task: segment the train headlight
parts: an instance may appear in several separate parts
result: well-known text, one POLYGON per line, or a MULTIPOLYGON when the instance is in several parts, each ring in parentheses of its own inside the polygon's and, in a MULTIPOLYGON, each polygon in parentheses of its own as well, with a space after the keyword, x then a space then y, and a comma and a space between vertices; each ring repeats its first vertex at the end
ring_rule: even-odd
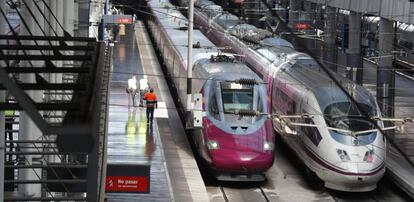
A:
POLYGON ((221 148, 220 147, 218 142, 216 141, 208 141, 207 144, 208 149, 213 150, 221 148))
POLYGON ((274 144, 272 142, 268 142, 266 141, 263 146, 263 149, 266 150, 273 150, 274 148, 274 144))
POLYGON ((370 162, 372 162, 374 158, 373 153, 375 152, 372 150, 370 150, 366 152, 363 160, 366 162, 372 163, 370 162))
POLYGON ((337 153, 341 160, 341 161, 345 162, 350 161, 350 157, 349 156, 345 150, 337 149, 337 153))

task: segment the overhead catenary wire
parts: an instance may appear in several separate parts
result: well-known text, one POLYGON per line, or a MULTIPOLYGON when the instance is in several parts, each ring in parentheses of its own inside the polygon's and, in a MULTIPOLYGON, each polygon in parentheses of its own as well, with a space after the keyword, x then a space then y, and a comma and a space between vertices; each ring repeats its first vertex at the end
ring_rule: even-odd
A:
MULTIPOLYGON (((319 58, 319 56, 318 59, 320 59, 320 60, 325 62, 326 63, 335 64, 336 65, 340 65, 338 64, 327 61, 324 60, 319 58)), ((392 72, 394 74, 398 74, 396 72, 392 72)), ((383 51, 379 51, 380 55, 382 52, 383 51)), ((400 69, 406 71, 408 70, 405 69, 400 69)), ((393 70, 398 70, 394 68, 393 70)), ((294 32, 293 34, 295 34, 294 32)))
MULTIPOLYGON (((165 15, 165 13, 161 11, 156 11, 159 13, 164 13, 165 15)), ((173 77, 176 78, 180 78, 178 77, 173 77)), ((175 17, 174 15, 173 17, 175 17)))
MULTIPOLYGON (((163 12, 159 11, 155 11, 161 13, 162 13, 166 15, 170 15, 172 17, 184 20, 186 20, 185 18, 174 16, 168 13, 163 12)), ((130 7, 132 9, 136 11, 151 15, 154 15, 145 11, 140 10, 130 7)), ((201 26, 198 27, 201 29, 203 29, 203 27, 201 26)), ((330 62, 328 61, 322 60, 325 62, 330 62)), ((380 54, 383 51, 379 51, 380 54)), ((318 57, 316 58, 323 59, 319 57, 318 57)), ((407 70, 405 69, 399 69, 402 70, 407 70)), ((147 6, 143 6, 141 7, 145 7, 147 6)), ((165 45, 163 46, 167 46, 169 45, 165 45)), ((341 64, 337 64, 335 65, 339 65, 341 64)), ((294 34, 295 36, 295 33, 291 33, 294 34)), ((175 28, 170 28, 173 29, 175 28)), ((183 46, 185 46, 184 44, 183 46)), ((413 69, 412 71, 414 71, 413 69)))
MULTIPOLYGON (((412 52, 412 50, 408 50, 404 47, 401 46, 401 47, 406 49, 406 51, 404 52, 408 53, 412 52)), ((386 52, 380 51, 377 52, 380 54, 384 53, 386 52)), ((393 33, 383 33, 386 34, 395 34, 393 33)), ((408 70, 405 69, 400 69, 406 71, 408 70)), ((396 74, 395 72, 391 72, 391 73, 396 74)), ((293 32, 290 34, 295 34, 297 33, 293 33, 293 32)), ((325 62, 329 62, 324 60, 323 60, 325 62)), ((359 57, 364 58, 362 56, 359 57)), ((395 44, 394 40, 393 43, 395 44)), ((202 28, 204 27, 199 27, 202 28)), ((338 65, 340 64, 335 64, 338 65)), ((396 70, 395 68, 394 70, 396 70)))
MULTIPOLYGON (((137 6, 124 6, 136 11, 146 14, 150 15, 154 15, 145 11, 134 8, 137 6)), ((166 15, 169 15, 177 19, 188 20, 184 17, 180 17, 174 16, 168 13, 162 12, 157 10, 153 10, 153 11, 162 13, 166 15)), ((383 34, 386 35, 390 34, 394 35, 397 34, 393 32, 391 33, 377 33, 377 37, 378 36, 383 34)), ((407 53, 413 52, 413 51, 406 48, 398 44, 395 46, 400 46, 407 51, 407 53)), ((137 7, 147 8, 147 6, 139 6, 137 7)), ((170 8, 169 9, 178 11, 178 9, 170 8)), ((347 33, 351 33, 353 32, 347 31, 347 33)), ((358 33, 365 33, 364 31, 360 32, 358 33)), ((367 33, 371 33, 370 31, 366 31, 367 33)), ((113 4, 116 5, 122 5, 120 4, 113 4)), ((161 7, 159 8, 164 9, 166 8, 161 8, 161 7)), ((294 34, 293 32, 290 34, 294 34)), ((312 28, 316 29, 315 27, 312 28)), ((326 13, 325 11, 324 13, 326 13)), ((336 11, 335 13, 337 13, 336 11)), ((322 19, 321 21, 323 21, 322 19)))
MULTIPOLYGON (((405 53, 412 53, 413 51, 409 49, 398 44, 395 44, 395 46, 401 46, 399 47, 403 49, 407 52, 405 53)), ((392 32, 393 33, 378 33, 376 34, 377 36, 382 35, 386 35, 391 34, 389 35, 393 34, 392 35, 398 34, 400 33, 396 33, 392 32)), ((320 13, 322 14, 328 14, 329 12, 324 11, 322 12, 320 13)), ((365 33, 364 31, 360 31, 357 33, 365 33)), ((298 22, 302 22, 304 20, 298 20, 298 22)), ((350 32, 348 29, 347 33, 351 33, 353 32, 350 32)), ((367 33, 371 33, 370 31, 366 31, 367 33)), ((336 14, 339 12, 333 12, 336 14)), ((320 20, 324 22, 324 20, 322 19, 320 20)), ((318 29, 314 27, 313 27, 311 28, 318 29)))

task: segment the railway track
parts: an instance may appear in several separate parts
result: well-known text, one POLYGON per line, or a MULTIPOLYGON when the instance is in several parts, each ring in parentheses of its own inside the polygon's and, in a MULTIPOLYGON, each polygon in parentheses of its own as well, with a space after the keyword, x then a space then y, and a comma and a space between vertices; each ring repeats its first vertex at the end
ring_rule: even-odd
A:
POLYGON ((213 180, 213 177, 207 174, 204 179, 210 200, 216 202, 239 202, 247 201, 269 202, 292 201, 296 202, 319 201, 346 202, 350 201, 367 202, 387 201, 400 202, 412 201, 408 195, 400 189, 387 177, 380 181, 376 190, 370 192, 360 193, 353 193, 337 191, 324 188, 321 184, 312 183, 307 180, 304 170, 297 162, 293 154, 281 144, 276 151, 276 155, 275 164, 266 172, 267 181, 263 183, 258 183, 220 182, 213 180))
MULTIPOLYGON (((257 186, 245 187, 243 186, 239 187, 235 187, 224 185, 219 185, 215 187, 208 187, 209 192, 215 189, 217 193, 209 199, 212 201, 235 202, 248 202, 252 201, 257 202, 270 202, 285 201, 277 196, 276 192, 270 191, 262 186, 257 186)), ((363 193, 354 193, 342 192, 331 190, 324 189, 320 191, 330 196, 330 198, 326 198, 316 201, 322 201, 345 202, 351 201, 368 202, 392 201, 394 202, 407 202, 411 200, 406 197, 401 193, 397 190, 389 187, 390 186, 381 185, 377 190, 369 192, 363 193)), ((304 201, 302 200, 295 200, 295 198, 291 198, 291 201, 304 201)), ((309 199, 309 201, 314 201, 314 199, 309 199)))
POLYGON ((220 191, 221 196, 215 196, 214 202, 218 200, 215 199, 222 199, 218 201, 221 201, 228 202, 238 201, 243 202, 241 201, 269 202, 278 200, 274 196, 261 186, 259 185, 254 186, 242 187, 222 185, 218 185, 216 188, 220 191))

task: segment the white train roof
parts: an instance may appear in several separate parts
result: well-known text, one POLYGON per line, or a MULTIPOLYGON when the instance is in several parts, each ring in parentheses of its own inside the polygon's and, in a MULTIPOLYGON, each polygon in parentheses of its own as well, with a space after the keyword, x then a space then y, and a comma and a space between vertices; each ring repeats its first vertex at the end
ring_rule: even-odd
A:
POLYGON ((208 15, 209 18, 213 18, 223 13, 223 10, 221 6, 217 5, 210 1, 206 0, 199 0, 194 3, 195 7, 198 8, 208 15))
POLYGON ((238 17, 232 14, 226 13, 218 16, 213 20, 222 27, 223 27, 223 29, 227 30, 237 25, 240 21, 238 17))
POLYGON ((269 46, 275 46, 288 47, 293 49, 294 47, 291 43, 284 39, 277 37, 269 37, 271 38, 266 38, 262 40, 262 43, 269 46))
POLYGON ((268 37, 272 37, 272 33, 266 30, 257 28, 255 26, 248 24, 246 24, 242 23, 244 24, 239 24, 234 26, 228 30, 230 34, 231 34, 239 38, 241 38, 248 37, 257 41, 260 41, 268 37))
MULTIPOLYGON (((236 78, 253 78, 261 82, 263 81, 251 70, 243 63, 238 62, 234 60, 234 56, 230 54, 222 53, 220 55, 231 59, 227 60, 213 61, 209 59, 213 58, 218 58, 219 51, 213 43, 198 30, 193 30, 193 43, 195 44, 200 43, 201 48, 193 48, 193 62, 192 66, 197 63, 196 68, 200 68, 199 70, 203 71, 205 76, 209 77, 212 76, 219 78, 232 80, 236 78)), ((188 31, 182 28, 187 26, 187 19, 178 11, 174 9, 174 6, 165 0, 150 0, 148 3, 150 7, 154 10, 154 15, 156 16, 164 30, 170 38, 175 48, 179 53, 181 57, 181 62, 185 64, 187 63, 188 37, 188 31)))
MULTIPOLYGON (((169 1, 165 0, 150 0, 148 3, 155 12, 153 12, 154 14, 159 20, 166 33, 170 36, 173 43, 175 47, 180 53, 182 62, 187 63, 188 36, 188 32, 186 29, 188 21, 187 21, 186 17, 181 14, 169 1)), ((193 30, 193 44, 199 43, 201 47, 199 48, 193 48, 193 58, 201 58, 199 57, 195 57, 199 54, 203 54, 208 53, 210 54, 205 56, 209 59, 209 55, 216 55, 218 51, 215 45, 210 41, 198 30, 193 30)))
MULTIPOLYGON (((289 47, 285 47, 266 47, 258 49, 257 51, 275 64, 275 69, 281 68, 281 63, 289 63, 290 65, 282 67, 284 69, 281 74, 278 74, 279 77, 283 77, 287 83, 291 83, 294 88, 307 89, 313 92, 319 103, 322 108, 326 107, 329 104, 335 102, 349 102, 349 98, 345 94, 321 68, 317 62, 313 58, 306 54, 295 50, 289 47)), ((337 80, 341 82, 341 85, 345 87, 354 97, 354 99, 361 103, 367 104, 371 106, 375 106, 375 101, 370 93, 366 89, 361 86, 353 84, 351 81, 334 72, 331 72, 337 80)))
POLYGON ((213 2, 208 0, 196 0, 194 3, 195 6, 201 8, 205 7, 206 6, 213 5, 217 5, 213 2))

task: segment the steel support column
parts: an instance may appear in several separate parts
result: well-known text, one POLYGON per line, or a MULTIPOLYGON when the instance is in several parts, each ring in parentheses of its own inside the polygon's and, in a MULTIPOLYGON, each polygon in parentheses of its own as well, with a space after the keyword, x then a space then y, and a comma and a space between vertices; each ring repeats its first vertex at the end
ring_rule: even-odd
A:
MULTIPOLYGON (((304 9, 303 18, 305 19, 306 23, 309 23, 309 28, 306 30, 305 31, 306 35, 313 35, 314 33, 314 28, 312 24, 313 22, 313 14, 314 10, 312 8, 312 3, 308 1, 305 1, 304 4, 304 9)), ((308 49, 312 51, 314 50, 316 46, 315 43, 316 41, 312 39, 311 38, 313 37, 309 37, 307 40, 306 38, 306 45, 308 49)))
POLYGON ((90 9, 90 0, 79 0, 77 1, 78 5, 78 29, 76 35, 76 36, 81 37, 88 37, 89 35, 89 29, 90 23, 89 25, 90 9))
POLYGON ((300 17, 301 6, 302 0, 290 0, 289 8, 290 6, 289 13, 289 26, 292 28, 294 28, 297 22, 298 24, 300 17))
MULTIPOLYGON (((50 13, 49 18, 52 23, 52 29, 55 30, 58 36, 63 36, 63 31, 61 27, 60 27, 58 23, 62 24, 63 20, 63 12, 64 10, 63 5, 63 1, 61 0, 51 0, 49 5, 52 11, 52 13, 50 13), (57 19, 53 18, 54 15, 57 19)), ((53 83, 62 83, 62 74, 49 74, 49 81, 53 83)), ((61 61, 55 61, 54 63, 56 67, 62 67, 63 62, 61 61)), ((52 30, 49 34, 49 35, 53 37, 54 33, 52 30)), ((56 41, 55 43, 54 41, 54 45, 59 45, 59 42, 56 41)), ((59 96, 54 96, 59 99, 59 96)))
MULTIPOLYGON (((35 22, 33 18, 30 14, 28 10, 29 9, 33 12, 36 18, 41 24, 45 22, 39 19, 43 18, 38 10, 35 5, 33 1, 26 1, 27 7, 22 5, 21 11, 24 19, 29 27, 22 25, 20 35, 30 35, 31 32, 34 35, 42 35, 41 29, 44 29, 44 24, 39 27, 35 22)), ((35 140, 42 136, 42 133, 36 125, 31 119, 29 115, 22 111, 21 110, 19 120, 19 140, 35 140)), ((20 184, 18 188, 19 193, 24 196, 40 197, 41 191, 41 184, 20 184)), ((24 169, 19 171, 19 180, 38 180, 41 176, 41 169, 24 169)), ((42 102, 42 94, 38 91, 27 91, 27 95, 28 95, 36 102, 42 102)), ((35 75, 31 74, 24 74, 20 76, 20 77, 23 82, 32 83, 36 83, 35 75)), ((25 155, 24 158, 25 159, 24 163, 27 165, 33 165, 33 160, 31 159, 41 157, 39 156, 29 155, 25 155)), ((33 61, 32 64, 35 66, 42 66, 44 62, 37 62, 33 61)), ((29 62, 20 62, 25 66, 29 66, 29 62)), ((23 149, 26 151, 37 151, 35 150, 23 149)), ((30 42, 32 46, 35 43, 30 42)))
POLYGON ((336 32, 336 23, 337 19, 336 14, 336 8, 330 7, 326 7, 325 10, 326 16, 325 23, 324 38, 324 42, 323 57, 325 65, 330 69, 334 71, 337 71, 337 55, 336 32))
POLYGON ((63 3, 63 21, 63 25, 66 31, 73 36, 74 30, 74 22, 75 18, 74 14, 75 6, 74 0, 64 0, 63 3))
POLYGON ((381 18, 379 25, 379 57, 377 73, 377 99, 379 103, 381 109, 384 114, 390 117, 393 117, 394 113, 395 76, 392 64, 393 59, 392 50, 393 50, 394 32, 393 22, 383 18, 381 18))
MULTIPOLYGON (((4 171, 5 167, 5 138, 6 140, 5 133, 5 115, 4 111, 0 111, 0 199, 3 199, 4 197, 4 183, 3 183, 5 179, 4 171)), ((5 100, 5 95, 4 91, 0 91, 0 102, 4 102, 5 100)), ((1 35, 1 31, 0 33, 1 35)))
POLYGON ((186 112, 188 115, 191 111, 192 93, 192 74, 193 52, 193 33, 194 13, 194 0, 189 0, 189 6, 188 17, 189 21, 188 26, 188 39, 187 62, 187 90, 186 88, 187 95, 186 112))
MULTIPOLYGON (((5 120, 4 111, 0 111, 0 182, 4 182, 5 176, 4 177, 5 159, 5 120)), ((5 34, 7 29, 6 28, 6 24, 5 20, 1 15, 0 17, 0 35, 5 34)), ((4 199, 4 183, 0 183, 0 199, 4 199)), ((0 102, 4 102, 5 100, 5 91, 0 91, 0 102)), ((4 8, 6 8, 5 1, 0 1, 0 7, 3 11, 7 10, 4 8)), ((2 61, 0 61, 0 65, 2 65, 2 61)), ((0 51, 4 51, 2 50, 0 50, 0 51)))
POLYGON ((361 14, 351 11, 349 17, 349 36, 347 56, 347 63, 350 68, 351 68, 349 73, 348 74, 348 78, 361 85, 363 84, 363 62, 361 52, 361 14))
POLYGON ((285 9, 281 11, 282 15, 281 17, 286 21, 284 22, 288 22, 289 18, 288 17, 289 13, 288 11, 289 3, 288 1, 290 0, 281 0, 281 5, 280 3, 281 8, 283 8, 285 9))

